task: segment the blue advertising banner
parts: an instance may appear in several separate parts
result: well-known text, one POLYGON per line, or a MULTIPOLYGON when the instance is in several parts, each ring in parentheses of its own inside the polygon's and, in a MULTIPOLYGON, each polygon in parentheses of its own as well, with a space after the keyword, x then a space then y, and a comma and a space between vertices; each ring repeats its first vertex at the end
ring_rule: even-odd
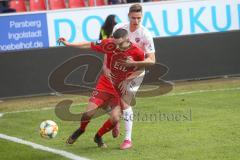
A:
POLYGON ((47 26, 46 15, 45 13, 41 13, 39 14, 28 14, 20 15, 4 16, 0 16, 0 22, 1 26, 0 31, 0 52, 4 52, 14 50, 21 50, 35 48, 44 48, 49 47, 48 32, 47 26))
MULTIPOLYGON (((240 0, 186 0, 178 1, 165 1, 150 3, 142 3, 143 9, 142 25, 146 27, 149 30, 153 37, 168 37, 188 35, 198 34, 202 34, 240 30, 240 0)), ((56 40, 60 37, 64 37, 71 42, 95 41, 98 40, 101 26, 104 22, 107 16, 114 13, 117 17, 116 19, 118 23, 121 22, 128 23, 129 19, 127 15, 130 4, 124 5, 103 6, 90 9, 83 9, 85 8, 70 10, 64 10, 57 12, 48 12, 47 15, 49 38, 49 42, 50 46, 57 46, 56 40)))

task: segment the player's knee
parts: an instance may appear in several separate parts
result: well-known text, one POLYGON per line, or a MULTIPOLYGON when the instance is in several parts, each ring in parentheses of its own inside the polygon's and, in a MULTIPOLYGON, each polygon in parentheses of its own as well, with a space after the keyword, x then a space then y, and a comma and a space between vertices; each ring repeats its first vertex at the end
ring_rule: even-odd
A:
POLYGON ((82 116, 81 121, 89 121, 92 117, 92 116, 89 112, 85 112, 82 116))
POLYGON ((118 115, 114 116, 112 116, 111 119, 114 124, 119 122, 120 120, 120 116, 118 115))

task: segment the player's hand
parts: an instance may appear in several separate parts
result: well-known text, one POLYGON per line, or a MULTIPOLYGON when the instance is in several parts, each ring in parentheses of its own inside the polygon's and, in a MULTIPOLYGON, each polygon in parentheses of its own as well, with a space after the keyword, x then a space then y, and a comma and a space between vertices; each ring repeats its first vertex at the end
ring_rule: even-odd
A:
POLYGON ((66 41, 67 42, 65 38, 61 37, 60 38, 59 37, 57 41, 58 43, 59 46, 62 42, 62 44, 66 45, 66 41))
POLYGON ((120 62, 121 64, 122 65, 128 67, 136 66, 135 65, 136 60, 135 62, 131 57, 127 57, 126 59, 120 62))

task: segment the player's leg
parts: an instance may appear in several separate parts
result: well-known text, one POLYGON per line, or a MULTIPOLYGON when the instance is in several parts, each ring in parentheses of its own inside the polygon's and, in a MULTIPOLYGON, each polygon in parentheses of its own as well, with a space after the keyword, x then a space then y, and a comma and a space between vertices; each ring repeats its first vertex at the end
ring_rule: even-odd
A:
POLYGON ((84 133, 87 126, 90 121, 90 120, 95 113, 97 108, 98 108, 99 105, 95 104, 97 103, 89 102, 86 109, 86 112, 84 112, 81 118, 80 127, 72 133, 72 135, 67 139, 66 143, 71 144, 72 144, 76 141, 78 137, 84 133))
POLYGON ((80 127, 72 133, 72 135, 67 139, 66 143, 71 144, 73 144, 77 139, 80 135, 84 133, 87 126, 90 121, 90 119, 94 116, 97 111, 97 108, 103 104, 106 98, 108 98, 108 96, 107 94, 97 90, 94 90, 87 106, 86 111, 87 112, 84 112, 81 118, 80 127))
POLYGON ((125 95, 122 96, 121 100, 122 104, 123 118, 125 126, 125 135, 124 142, 120 145, 120 149, 127 149, 132 147, 132 141, 131 136, 132 136, 133 118, 133 110, 131 105, 134 100, 135 102, 135 95, 137 92, 143 80, 143 75, 140 76, 132 80, 126 87, 127 87, 126 90, 127 91, 125 95))
POLYGON ((105 148, 107 147, 105 143, 103 142, 102 137, 105 134, 113 129, 115 125, 119 122, 121 114, 121 109, 119 105, 118 105, 114 107, 113 107, 112 111, 110 113, 110 118, 106 121, 105 122, 100 129, 99 129, 94 138, 94 140, 98 145, 100 147, 105 148))
POLYGON ((118 122, 115 126, 112 131, 112 136, 113 138, 117 138, 120 134, 120 122, 118 122))
POLYGON ((128 105, 128 104, 123 101, 122 100, 123 113, 123 117, 125 128, 125 136, 124 140, 122 144, 120 144, 120 149, 127 149, 132 147, 132 141, 131 137, 132 133, 133 121, 133 112, 132 107, 128 105))

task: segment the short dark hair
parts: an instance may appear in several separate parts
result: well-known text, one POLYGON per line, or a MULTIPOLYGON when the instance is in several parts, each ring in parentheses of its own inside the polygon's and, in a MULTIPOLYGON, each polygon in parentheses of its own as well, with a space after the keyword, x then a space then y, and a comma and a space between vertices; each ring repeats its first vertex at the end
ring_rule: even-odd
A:
POLYGON ((128 31, 126 29, 120 28, 116 30, 113 34, 113 38, 117 39, 122 38, 128 35, 128 31))
POLYGON ((142 6, 139 4, 135 4, 131 5, 129 9, 129 13, 136 12, 142 12, 142 6))

